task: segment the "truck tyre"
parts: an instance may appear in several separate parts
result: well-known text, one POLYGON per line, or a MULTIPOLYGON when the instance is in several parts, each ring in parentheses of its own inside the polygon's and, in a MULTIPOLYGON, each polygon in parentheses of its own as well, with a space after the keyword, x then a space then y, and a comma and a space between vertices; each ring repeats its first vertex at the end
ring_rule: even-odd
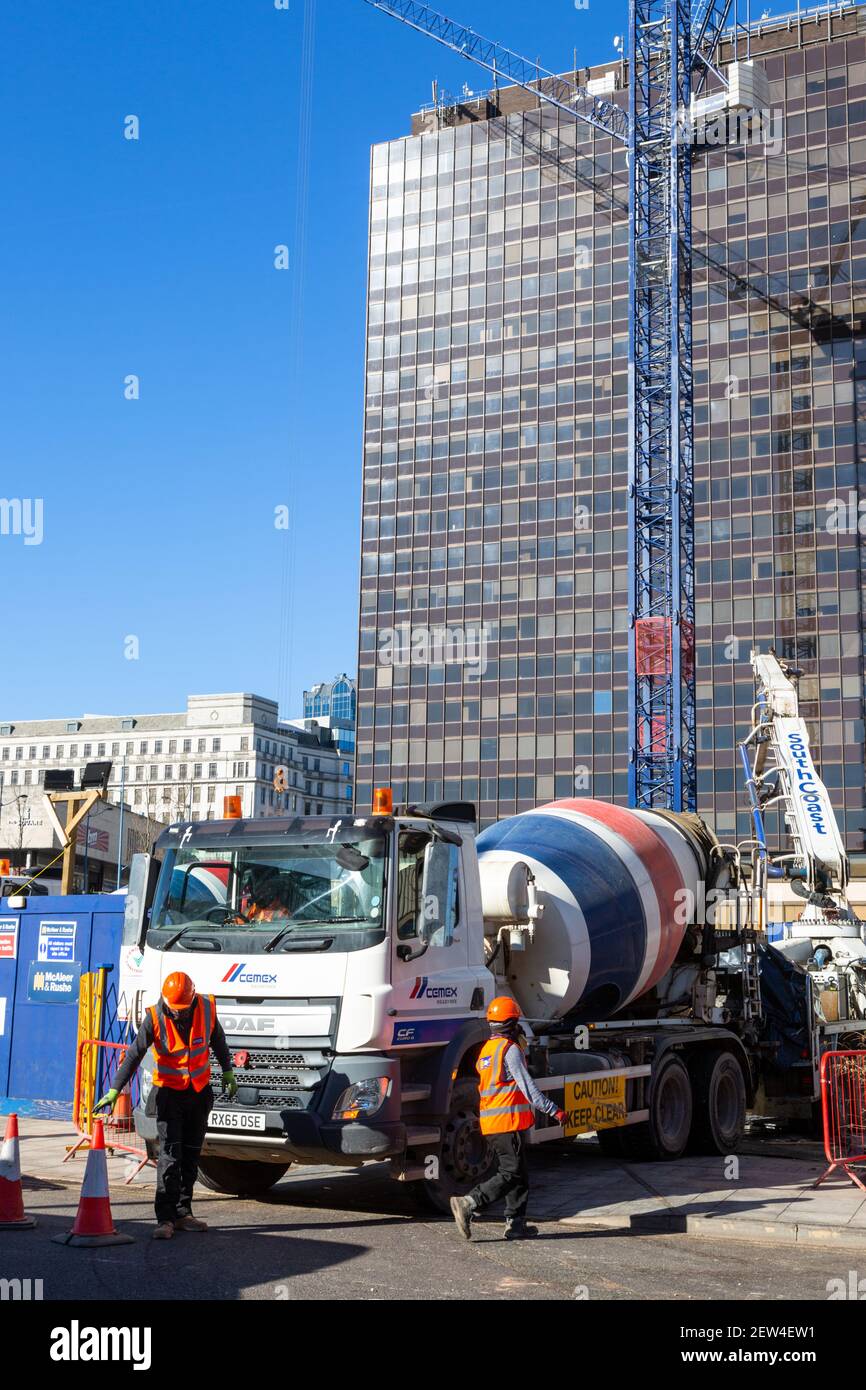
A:
POLYGON ((745 1128, 746 1102, 746 1088, 741 1067, 735 1055, 731 1051, 699 1050, 694 1055, 690 1067, 694 1100, 694 1111, 689 1146, 690 1152, 725 1155, 736 1151, 745 1128))
POLYGON ((198 1180, 207 1190, 239 1196, 256 1196, 264 1194, 280 1180, 291 1165, 253 1160, 237 1160, 207 1155, 199 1158, 198 1180))
POLYGON ((605 1132, 610 1135, 617 1135, 618 1139, 601 1141, 605 1155, 638 1161, 670 1161, 681 1157, 687 1146, 692 1126, 693 1103, 691 1082, 687 1068, 677 1056, 668 1053, 662 1059, 651 1081, 649 1101, 649 1120, 640 1124, 625 1126, 605 1132))
POLYGON ((439 1176, 435 1179, 426 1179, 418 1182, 416 1190, 425 1203, 439 1212, 450 1213, 450 1196, 465 1195, 475 1186, 491 1175, 495 1162, 494 1156, 480 1130, 479 1115, 478 1083, 466 1077, 455 1081, 452 1090, 450 1108, 443 1127, 443 1137, 437 1155, 439 1176))

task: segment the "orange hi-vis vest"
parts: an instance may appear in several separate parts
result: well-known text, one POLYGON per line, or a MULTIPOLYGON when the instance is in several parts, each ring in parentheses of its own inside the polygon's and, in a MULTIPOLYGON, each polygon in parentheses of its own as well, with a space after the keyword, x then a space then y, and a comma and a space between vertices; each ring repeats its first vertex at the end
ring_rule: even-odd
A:
POLYGON ((495 1037, 488 1041, 481 1050, 476 1065, 480 1080, 480 1126, 483 1134, 503 1134, 530 1128, 534 1122, 533 1108, 525 1095, 505 1072, 504 1066, 506 1050, 514 1044, 508 1037, 495 1037))
POLYGON ((174 1022, 166 1013, 160 1013, 154 1005, 148 1008, 153 1025, 154 1041, 153 1048, 156 1064, 153 1075, 153 1084, 177 1090, 184 1090, 190 1087, 201 1092, 211 1081, 210 1040, 216 1018, 216 1007, 214 996, 197 995, 187 1047, 174 1022))

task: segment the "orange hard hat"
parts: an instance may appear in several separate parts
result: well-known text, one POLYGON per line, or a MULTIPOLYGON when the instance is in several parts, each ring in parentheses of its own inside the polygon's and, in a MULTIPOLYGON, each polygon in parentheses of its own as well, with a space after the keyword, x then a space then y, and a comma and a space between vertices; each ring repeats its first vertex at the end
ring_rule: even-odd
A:
POLYGON ((175 1009, 182 1009, 188 1007, 193 1001, 195 997, 195 987, 191 978, 183 972, 173 972, 166 977, 162 987, 162 998, 169 1007, 175 1009))
POLYGON ((489 1022, 502 1023, 512 1020, 517 1020, 520 1016, 520 1009, 514 1000, 507 996, 498 996, 492 1000, 487 1009, 486 1017, 489 1022))

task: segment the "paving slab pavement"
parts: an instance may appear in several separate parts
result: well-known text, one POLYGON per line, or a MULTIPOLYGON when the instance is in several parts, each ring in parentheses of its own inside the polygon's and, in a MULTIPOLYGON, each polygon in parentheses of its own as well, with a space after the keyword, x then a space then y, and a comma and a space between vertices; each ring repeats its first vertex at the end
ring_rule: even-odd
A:
MULTIPOLYGON (((718 1239, 785 1242, 866 1250, 866 1194, 843 1176, 835 1176, 816 1189, 813 1184, 827 1166, 813 1157, 763 1156, 753 1141, 749 1152, 731 1157, 686 1157, 675 1163, 627 1163, 601 1157, 595 1142, 584 1140, 572 1145, 532 1152, 532 1219, 600 1229, 687 1234, 718 1239)), ((79 1188, 83 1175, 87 1148, 68 1158, 79 1136, 70 1122, 30 1117, 20 1118, 22 1170, 25 1190, 50 1183, 79 1188)), ((300 1166, 289 1171, 279 1188, 288 1196, 293 1182, 333 1179, 333 1168, 300 1166)), ((126 1186, 137 1160, 116 1152, 106 1158, 111 1186, 126 1186)), ((136 1175, 128 1186, 146 1190, 153 1187, 155 1172, 151 1165, 136 1175)))

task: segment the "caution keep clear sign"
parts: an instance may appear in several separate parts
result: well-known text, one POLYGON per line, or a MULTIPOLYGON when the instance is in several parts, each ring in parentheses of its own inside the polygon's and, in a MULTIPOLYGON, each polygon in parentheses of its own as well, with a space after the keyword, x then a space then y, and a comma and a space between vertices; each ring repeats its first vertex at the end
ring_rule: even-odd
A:
POLYGON ((567 1117, 563 1127, 564 1133, 569 1136, 591 1131, 615 1127, 627 1122, 626 1088, 626 1077, 602 1074, 564 1085, 564 1107, 567 1117))

